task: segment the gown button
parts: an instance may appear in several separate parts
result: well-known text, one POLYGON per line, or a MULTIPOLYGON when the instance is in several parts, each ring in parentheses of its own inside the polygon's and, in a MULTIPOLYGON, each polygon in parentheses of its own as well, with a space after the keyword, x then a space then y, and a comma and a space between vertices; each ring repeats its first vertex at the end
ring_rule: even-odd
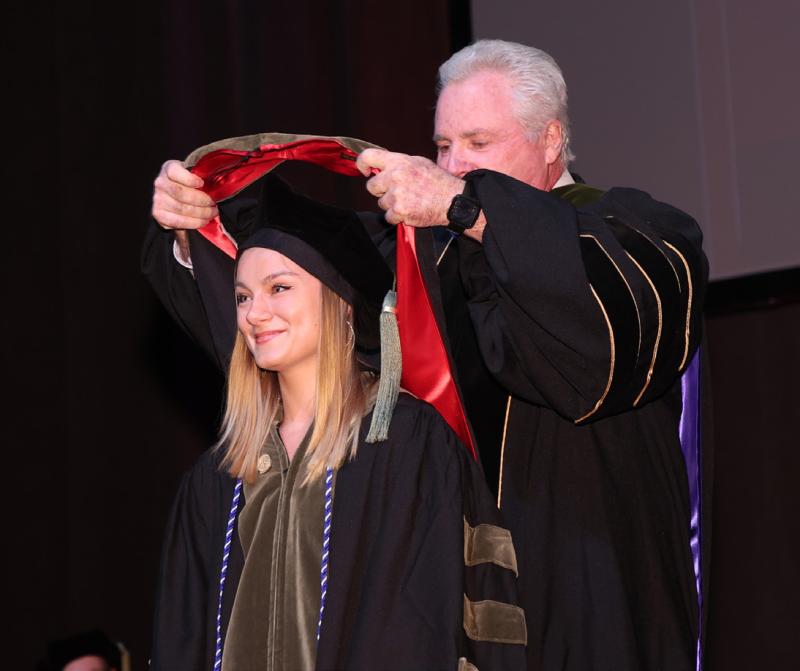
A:
POLYGON ((259 474, 263 474, 269 470, 271 466, 271 457, 267 454, 263 454, 258 458, 257 465, 257 469, 259 474))

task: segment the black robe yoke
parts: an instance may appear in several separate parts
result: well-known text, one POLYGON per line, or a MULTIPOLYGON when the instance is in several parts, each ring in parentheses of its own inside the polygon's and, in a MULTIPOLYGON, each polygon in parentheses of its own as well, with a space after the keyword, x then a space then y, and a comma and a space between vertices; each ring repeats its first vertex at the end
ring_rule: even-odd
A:
MULTIPOLYGON (((479 669, 524 669, 524 616, 516 604, 516 585, 510 536, 498 524, 499 515, 479 467, 433 407, 404 394, 398 402, 388 440, 374 445, 363 442, 371 417, 365 418, 357 457, 339 469, 335 482, 328 588, 316 666, 318 670, 355 669, 366 671, 423 669, 455 671, 471 663, 479 669), (487 530, 508 538, 503 551, 484 542, 487 530)), ((170 519, 162 558, 151 668, 161 671, 197 671, 213 668, 219 576, 226 524, 234 485, 233 479, 218 469, 218 453, 208 452, 184 478, 170 519)), ((242 566, 241 545, 234 534, 232 556, 227 577, 222 622, 223 639, 242 566)))

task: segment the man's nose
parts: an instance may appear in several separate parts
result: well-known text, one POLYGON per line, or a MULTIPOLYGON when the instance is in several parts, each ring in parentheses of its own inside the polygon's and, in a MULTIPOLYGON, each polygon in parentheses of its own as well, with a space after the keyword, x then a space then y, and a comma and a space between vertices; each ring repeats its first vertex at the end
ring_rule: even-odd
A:
POLYGON ((457 177, 461 178, 473 169, 470 162, 465 157, 462 150, 460 150, 452 146, 445 159, 445 165, 442 166, 447 172, 457 177))

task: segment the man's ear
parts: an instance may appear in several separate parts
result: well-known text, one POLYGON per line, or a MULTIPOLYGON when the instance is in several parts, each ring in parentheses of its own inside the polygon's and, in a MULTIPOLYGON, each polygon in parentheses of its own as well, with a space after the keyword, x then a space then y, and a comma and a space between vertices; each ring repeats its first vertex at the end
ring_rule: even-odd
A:
POLYGON ((545 159, 547 164, 551 165, 560 159, 562 149, 564 142, 564 136, 562 124, 559 120, 553 119, 546 124, 543 135, 545 147, 545 159))

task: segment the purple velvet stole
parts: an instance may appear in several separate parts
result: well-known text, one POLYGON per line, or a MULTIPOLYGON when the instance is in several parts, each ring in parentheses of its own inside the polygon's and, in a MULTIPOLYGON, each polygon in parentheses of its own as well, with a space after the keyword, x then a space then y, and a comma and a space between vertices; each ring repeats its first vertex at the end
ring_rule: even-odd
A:
MULTIPOLYGON (((699 389, 700 352, 699 348, 682 376, 682 410, 679 427, 680 442, 686 466, 689 490, 691 518, 690 527, 690 544, 692 553, 698 603, 698 617, 702 610, 701 545, 702 540, 701 517, 701 453, 699 389)), ((696 671, 702 670, 700 631, 702 618, 698 624, 698 638, 696 652, 696 671)))

